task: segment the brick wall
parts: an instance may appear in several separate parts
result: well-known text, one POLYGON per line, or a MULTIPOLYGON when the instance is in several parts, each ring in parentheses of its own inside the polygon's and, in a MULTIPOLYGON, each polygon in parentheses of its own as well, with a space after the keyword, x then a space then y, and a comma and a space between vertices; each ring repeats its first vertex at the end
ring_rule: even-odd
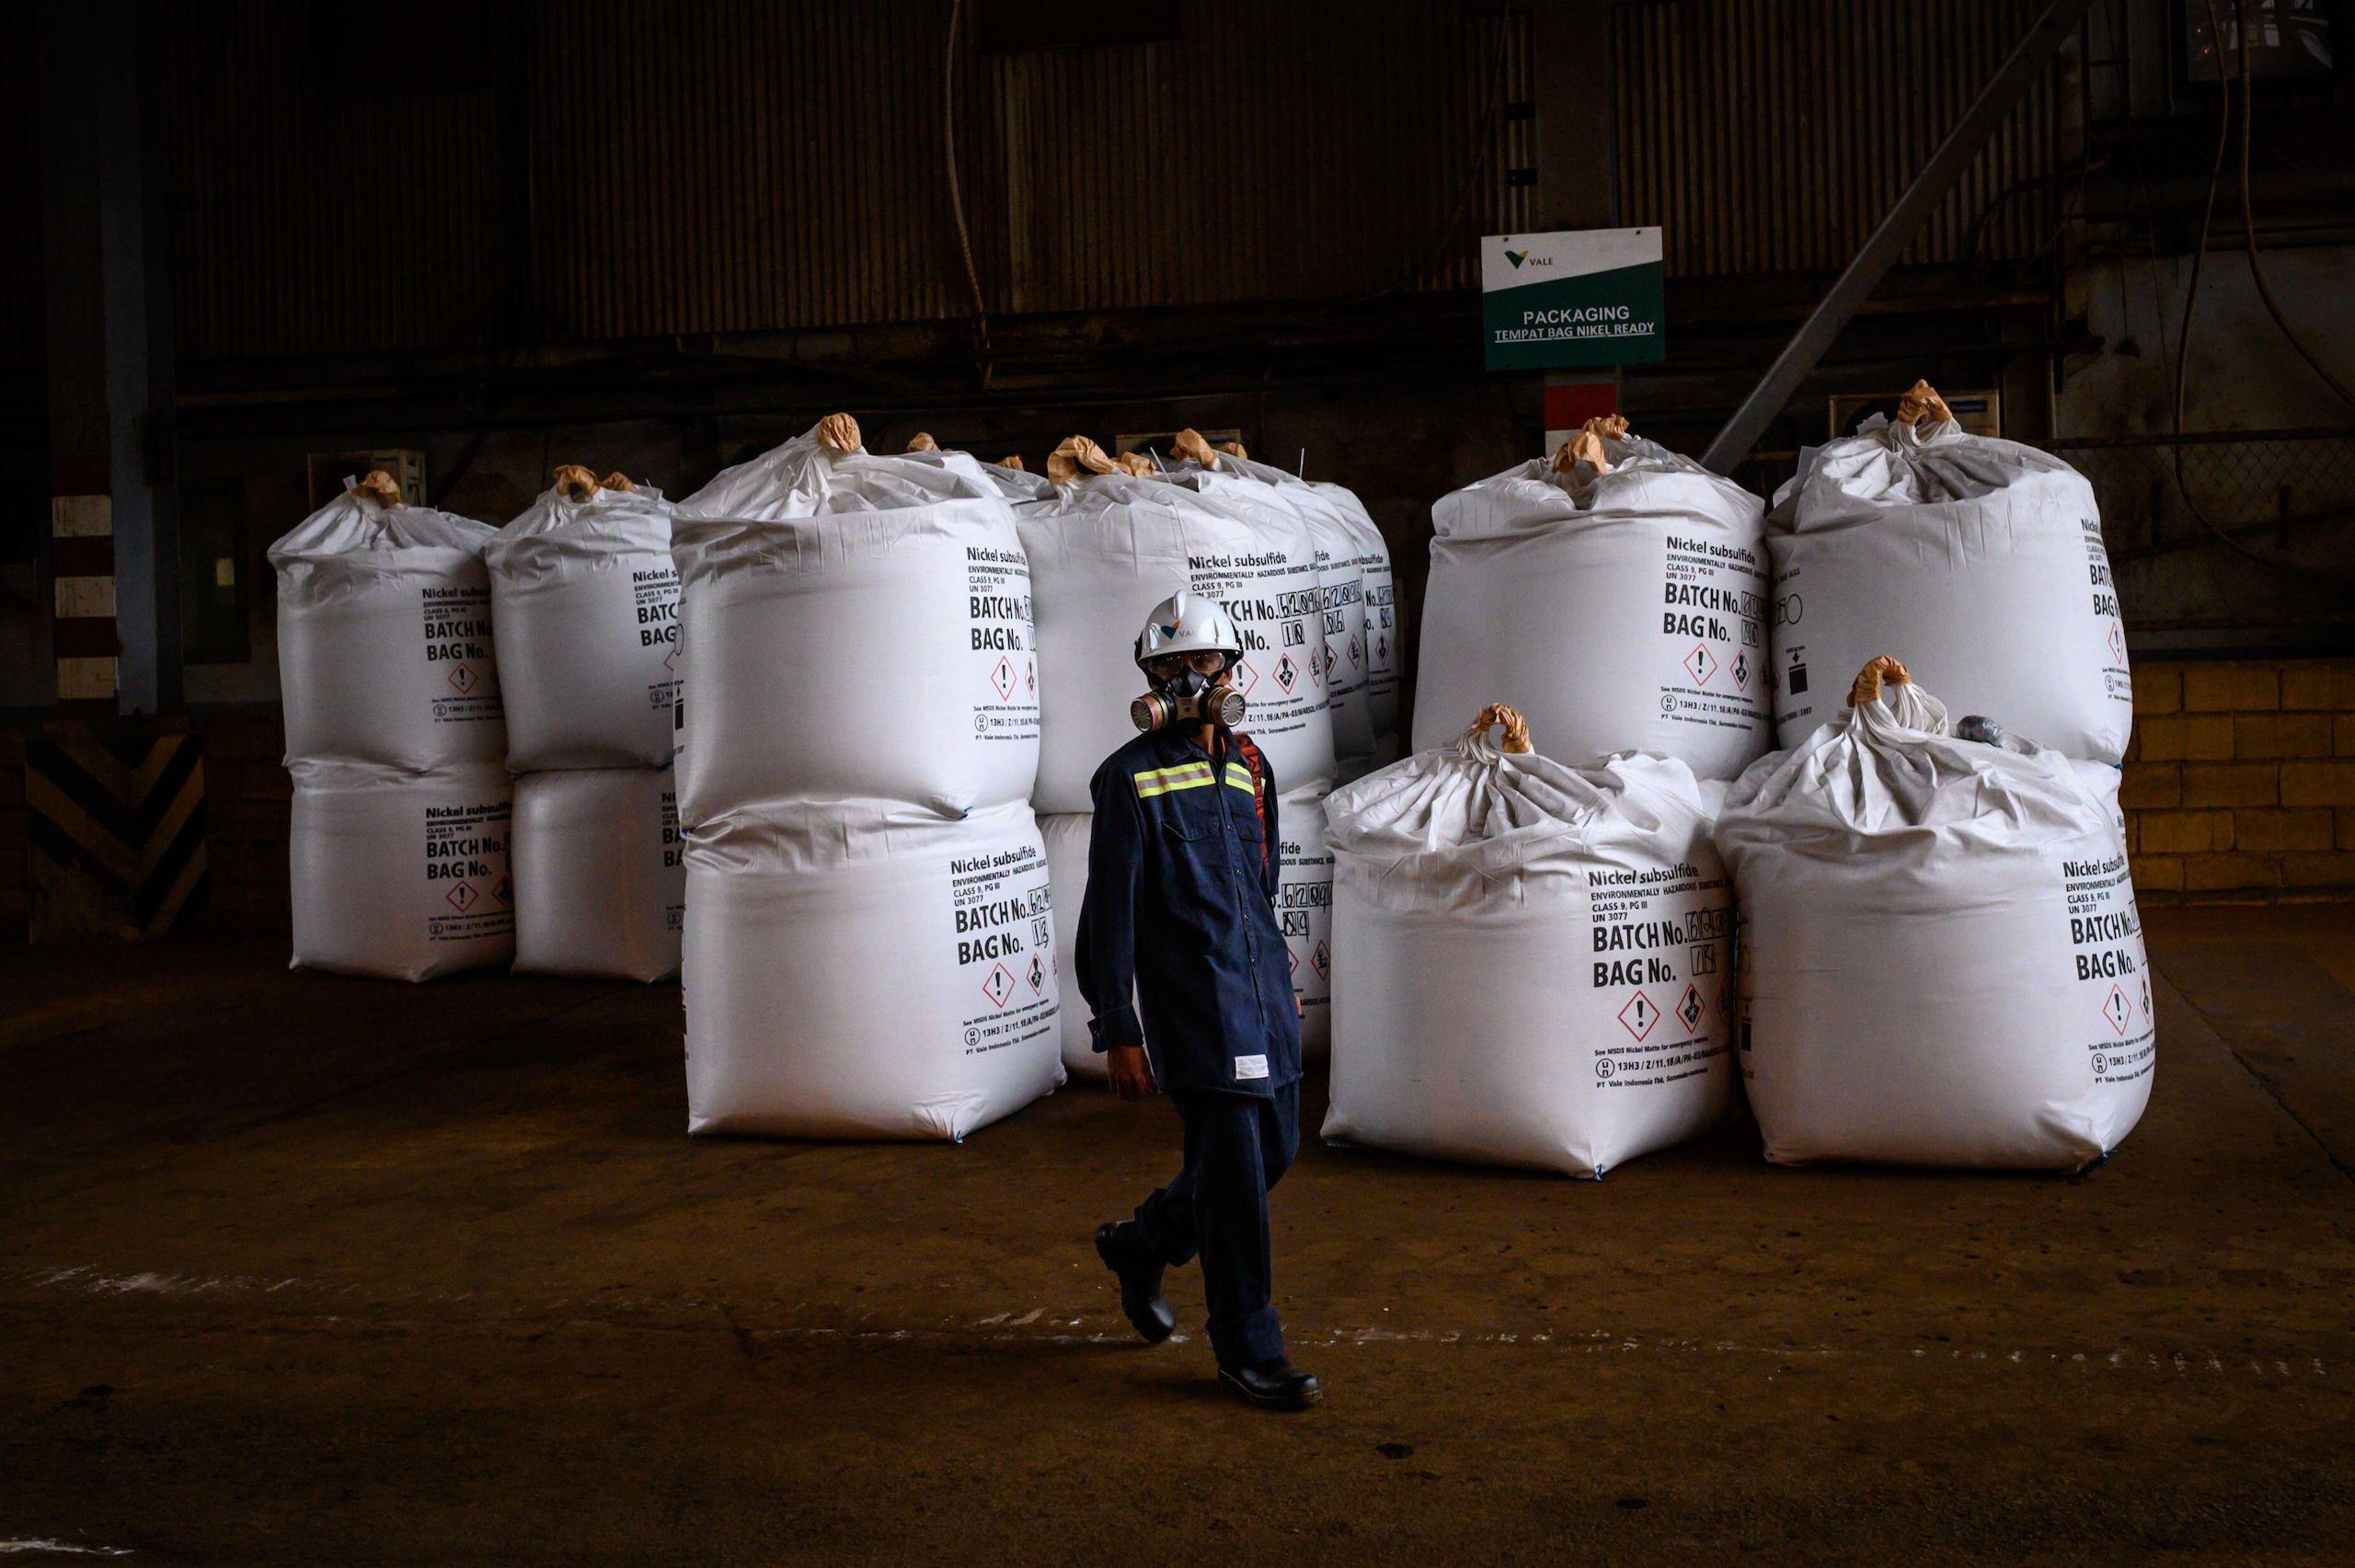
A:
POLYGON ((2137 889, 2144 892, 2277 894, 2355 889, 2355 659, 2137 664, 2133 671, 2137 721, 2121 783, 2137 889))

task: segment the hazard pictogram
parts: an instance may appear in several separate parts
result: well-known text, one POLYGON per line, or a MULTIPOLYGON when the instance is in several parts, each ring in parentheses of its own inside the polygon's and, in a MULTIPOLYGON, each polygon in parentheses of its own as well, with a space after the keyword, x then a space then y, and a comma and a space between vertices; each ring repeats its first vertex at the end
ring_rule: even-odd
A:
POLYGON ((1238 662, 1231 683, 1238 692, 1246 696, 1256 684, 1258 675, 1255 667, 1247 660, 1238 662))
POLYGON ((1026 659, 1025 688, 1028 693, 1035 695, 1038 689, 1035 659, 1026 659))
POLYGON ((494 885, 491 895, 496 901, 504 904, 512 903, 512 887, 511 878, 503 874, 498 883, 494 885))
POLYGON ((1351 636, 1347 643, 1347 653, 1349 660, 1353 663, 1361 662, 1362 656, 1360 643, 1355 636, 1351 636))
POLYGON ((1639 991, 1619 1011, 1618 1019, 1637 1041, 1643 1041, 1656 1025, 1660 1013, 1645 993, 1639 991))
POLYGON ((1387 659, 1389 653, 1386 635, 1377 640, 1374 646, 1376 658, 1380 659, 1387 659))
POLYGON ((1290 974, 1296 979, 1299 964, 1299 958, 1297 953, 1287 949, 1287 956, 1290 974))
POLYGON ((1705 645, 1697 645, 1683 660, 1683 667, 1687 670, 1696 685, 1706 685, 1717 668, 1717 663, 1705 645))
POLYGON ((1688 983, 1675 1009, 1675 1014, 1687 1030, 1696 1027, 1706 1010, 1706 1006, 1694 987, 1688 983))
POLYGON ((1329 978, 1330 956, 1327 944, 1320 940, 1313 950, 1312 965, 1320 978, 1329 978))
POLYGON ((1009 698, 1016 682, 1016 676, 1009 658, 1002 656, 991 672, 990 682, 1002 700, 1009 698))
POLYGON ((667 670, 675 670, 678 655, 677 647, 673 646, 666 653, 661 664, 667 670))
POLYGON ((1026 973, 1026 980, 1035 996, 1043 996, 1046 981, 1046 971, 1043 963, 1035 952, 1026 973))
POLYGON ((2119 1035, 2124 1036, 2132 1017, 2132 1004, 2119 986, 2113 983, 2102 1005, 2103 1014, 2119 1035))
POLYGON ((1013 975, 1003 963, 996 963, 984 982, 984 992, 993 1005, 1004 1008, 1017 983, 1013 975))
POLYGON ((1731 983, 1728 982, 1718 990, 1717 1000, 1717 1007, 1721 1016, 1729 1020, 1732 1014, 1732 1000, 1733 992, 1731 983))
POLYGON ((470 665, 460 663, 454 667, 447 678, 448 682, 463 695, 471 692, 477 682, 477 677, 470 665))
POLYGON ((453 887, 445 896, 445 899, 459 913, 464 914, 479 899, 479 894, 469 883, 462 881, 453 887))
POLYGON ((1279 688, 1287 694, 1291 693, 1299 678, 1299 670, 1289 654, 1281 656, 1273 674, 1279 688))
POLYGON ((1750 670, 1746 651, 1738 651, 1730 667, 1733 675, 1739 689, 1746 690, 1750 670))
POLYGON ((2121 626, 2117 621, 2112 621, 2108 634, 2108 641, 2114 658, 2121 660, 2125 658, 2125 641, 2121 626))

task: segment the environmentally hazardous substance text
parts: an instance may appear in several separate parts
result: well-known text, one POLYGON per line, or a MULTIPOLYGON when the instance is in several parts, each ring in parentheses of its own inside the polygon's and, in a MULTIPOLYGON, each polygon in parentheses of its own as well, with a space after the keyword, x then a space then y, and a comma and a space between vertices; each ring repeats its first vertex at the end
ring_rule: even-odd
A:
POLYGON ((1680 864, 1645 869, 1591 869, 1587 874, 1591 952, 1591 991, 1596 1024, 1582 1032, 1599 1042, 1593 1052, 1592 1082, 1597 1091, 1620 1091, 1664 1085, 1706 1072, 1710 1061, 1729 1051, 1733 982, 1729 951, 1734 924, 1734 903, 1729 880, 1721 869, 1680 864))
POLYGON ((422 876, 432 895, 426 902, 428 940, 434 942, 462 942, 510 934, 514 925, 513 888, 510 872, 509 848, 511 808, 510 802, 499 801, 470 805, 424 807, 422 823, 422 876))
POLYGON ((976 545, 966 547, 969 655, 973 671, 967 692, 973 705, 973 735, 986 741, 1035 741, 1040 733, 1038 670, 1029 572, 1027 558, 1020 550, 976 545))
POLYGON ((425 661, 437 679, 428 683, 432 716, 436 723, 467 723, 500 719, 503 715, 497 680, 491 625, 490 591, 487 583, 480 586, 427 586, 421 590, 425 661))
POLYGON ((1054 933, 1048 869, 1042 848, 1025 844, 994 853, 950 860, 950 922, 959 974, 968 981, 961 1027, 964 1055, 975 1056, 1041 1039, 1058 1031, 1059 1001, 1054 974, 1054 933))
POLYGON ((2076 993, 2085 1002, 2079 1032, 2085 1044, 2093 1082, 2098 1084, 2128 1083, 2152 1073, 2155 1064, 2155 1035, 2145 950, 2125 854, 2065 858, 2061 864, 2069 927, 2068 960, 2076 993))

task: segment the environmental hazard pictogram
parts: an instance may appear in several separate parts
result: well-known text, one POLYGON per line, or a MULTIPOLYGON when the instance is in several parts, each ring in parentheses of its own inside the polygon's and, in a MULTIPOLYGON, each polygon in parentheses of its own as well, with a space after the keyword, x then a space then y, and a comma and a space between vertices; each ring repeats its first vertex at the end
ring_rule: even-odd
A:
POLYGON ((985 994, 994 1006, 1004 1008, 1017 983, 1014 976, 1002 962, 994 965, 989 976, 985 979, 983 987, 985 994))
POLYGON ((1706 685, 1718 668, 1717 660, 1705 645, 1696 645, 1682 662, 1696 685, 1706 685))
POLYGON ((1036 997, 1043 997, 1047 977, 1045 966, 1040 956, 1035 952, 1024 978, 1036 997))
POLYGON ((477 678, 470 665, 461 663, 454 666, 447 678, 448 682, 462 695, 470 692, 477 683, 477 678))
POLYGON ((457 912, 464 914, 478 900, 479 895, 470 883, 461 881, 454 885, 445 895, 445 899, 457 912))
POLYGON ((994 668, 990 676, 991 684, 1002 700, 1009 698, 1016 683, 1016 675, 1009 658, 1002 656, 994 668))
POLYGON ((1635 1039, 1640 1042, 1648 1036, 1657 1023, 1660 1013, 1645 993, 1638 990, 1620 1011, 1617 1018, 1635 1039))
POLYGON ((1750 666, 1746 651, 1738 651, 1729 669, 1737 683, 1738 689, 1746 690, 1750 672, 1750 666))
POLYGON ((1695 988, 1688 982, 1675 1009, 1675 1015, 1688 1031, 1696 1027, 1706 1010, 1706 1006, 1695 988))
POLYGON ((1289 654, 1282 655, 1272 675, 1281 690, 1289 695, 1299 680, 1300 671, 1289 654))
POLYGON ((2108 991, 2102 1005, 2103 1014, 2119 1035, 2123 1037, 2131 1020, 2133 1010, 2131 1003, 2119 986, 2113 983, 2108 991))

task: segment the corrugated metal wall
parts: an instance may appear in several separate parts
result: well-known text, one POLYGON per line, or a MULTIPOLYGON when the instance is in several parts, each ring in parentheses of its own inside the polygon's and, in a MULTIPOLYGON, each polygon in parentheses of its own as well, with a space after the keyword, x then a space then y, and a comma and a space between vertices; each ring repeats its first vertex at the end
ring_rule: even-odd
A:
MULTIPOLYGON (((1768 3, 1632 0, 1614 12, 1623 220, 1662 226, 1670 272, 1683 275, 1836 269, 1847 261, 2043 8, 2040 0, 1786 0, 1768 3)), ((2039 252, 2051 234, 2055 104, 2049 79, 2014 110, 1903 258, 1908 263, 1967 261, 1972 222, 1987 212, 1980 256, 2009 259, 2039 252)))
MULTIPOLYGON (((972 312, 946 176, 948 0, 567 0, 516 11, 522 104, 494 89, 383 92, 367 62, 323 72, 305 0, 224 0, 165 10, 180 348, 194 358, 445 349, 939 319, 972 312)), ((1481 2, 1186 0, 1181 42, 1000 54, 959 49, 953 126, 976 271, 992 315, 1368 295, 1475 284, 1475 235, 1532 227, 1531 124, 1503 112, 1532 94, 1528 6, 1481 2)), ((2033 0, 1671 0, 1617 9, 1618 126, 1626 221, 1664 226, 1671 271, 1687 274, 1837 266, 2026 27, 2033 0)), ((2040 93, 1959 190, 1912 258, 1957 259, 1973 216, 1999 192, 2049 169, 2053 108, 2040 93)), ((2048 192, 2001 202, 1985 250, 2015 257, 2043 243, 2048 192)))

